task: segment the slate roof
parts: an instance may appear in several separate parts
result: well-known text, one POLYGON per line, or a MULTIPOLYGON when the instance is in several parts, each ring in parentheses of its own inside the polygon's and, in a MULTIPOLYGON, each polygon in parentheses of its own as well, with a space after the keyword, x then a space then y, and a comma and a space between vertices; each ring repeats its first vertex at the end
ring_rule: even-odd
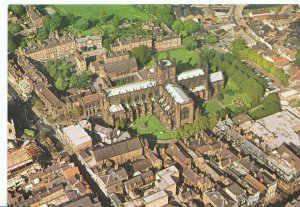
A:
POLYGON ((235 195, 239 197, 240 196, 242 196, 246 194, 242 188, 240 187, 235 183, 231 185, 226 188, 233 193, 235 195))
POLYGON ((146 169, 152 167, 152 164, 150 160, 148 159, 144 159, 142 160, 138 160, 133 163, 132 164, 132 168, 134 172, 141 171, 146 169))
POLYGON ((95 158, 97 162, 103 160, 111 158, 129 152, 136 150, 143 148, 142 147, 140 140, 137 138, 129 138, 129 139, 115 143, 114 143, 110 145, 98 147, 94 148, 93 151, 95 158))
POLYGON ((91 199, 90 200, 89 196, 85 195, 80 197, 79 197, 75 200, 73 200, 61 205, 61 207, 80 207, 78 206, 86 207, 91 206, 93 205, 91 199))
POLYGON ((49 89, 44 83, 39 83, 37 84, 36 85, 36 90, 40 92, 43 97, 50 102, 52 106, 57 107, 59 107, 63 105, 63 104, 49 89))
POLYGON ((133 68, 137 68, 137 63, 135 58, 133 57, 128 59, 116 62, 115 62, 104 64, 104 70, 106 73, 121 72, 127 72, 133 69, 133 68))

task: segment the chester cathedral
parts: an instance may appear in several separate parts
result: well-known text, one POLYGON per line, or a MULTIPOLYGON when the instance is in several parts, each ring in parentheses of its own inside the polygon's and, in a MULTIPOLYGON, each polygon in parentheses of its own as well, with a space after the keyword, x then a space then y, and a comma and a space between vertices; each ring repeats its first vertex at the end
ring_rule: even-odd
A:
POLYGON ((224 79, 221 72, 209 74, 205 71, 201 69, 195 69, 183 72, 176 76, 176 59, 154 60, 154 68, 138 70, 134 57, 132 60, 128 59, 106 64, 101 70, 101 78, 102 82, 99 84, 96 92, 88 94, 86 91, 72 96, 66 97, 65 100, 67 111, 72 111, 72 106, 77 105, 81 106, 86 116, 96 115, 100 113, 107 122, 114 125, 117 120, 127 123, 133 122, 137 117, 155 114, 168 129, 176 128, 188 123, 193 123, 196 107, 195 101, 199 98, 206 100, 210 99, 219 90, 224 87, 224 79), (120 81, 127 84, 119 86, 112 86, 114 82, 120 81))

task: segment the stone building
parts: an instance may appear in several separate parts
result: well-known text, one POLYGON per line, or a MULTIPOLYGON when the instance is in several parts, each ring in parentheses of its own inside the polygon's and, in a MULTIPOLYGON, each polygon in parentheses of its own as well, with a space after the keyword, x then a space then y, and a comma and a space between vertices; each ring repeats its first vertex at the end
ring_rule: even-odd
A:
POLYGON ((143 151, 141 143, 139 139, 137 138, 129 138, 129 139, 111 144, 110 145, 100 146, 93 148, 92 153, 93 158, 97 166, 101 166, 106 163, 107 160, 112 161, 116 164, 120 165, 125 163, 129 161, 133 161, 135 160, 137 156, 141 155, 143 151))
POLYGON ((52 116, 56 116, 63 113, 64 109, 64 103, 57 98, 46 85, 42 83, 39 83, 35 85, 35 91, 37 95, 41 100, 44 104, 48 114, 51 114, 52 116))
POLYGON ((76 54, 75 57, 77 68, 80 70, 78 71, 83 71, 87 70, 87 64, 86 57, 84 57, 78 54, 76 54))
POLYGON ((115 52, 118 51, 127 50, 131 51, 135 48, 142 46, 146 46, 148 48, 152 48, 153 44, 151 36, 150 38, 130 38, 122 40, 119 40, 115 43, 110 45, 111 51, 115 52))
POLYGON ((144 78, 134 81, 130 79, 130 74, 139 73, 136 67, 136 62, 134 58, 130 58, 122 61, 105 64, 100 77, 113 78, 122 78, 126 82, 131 82, 124 85, 104 88, 100 85, 98 91, 94 93, 87 93, 84 95, 73 95, 77 98, 68 98, 67 109, 68 112, 72 110, 72 106, 77 105, 81 107, 86 116, 101 114, 106 121, 113 125, 118 121, 122 121, 126 123, 133 122, 136 118, 147 115, 156 115, 164 125, 170 129, 182 126, 189 123, 193 123, 195 112, 194 100, 190 96, 190 92, 201 98, 206 100, 211 97, 212 89, 217 93, 224 85, 222 73, 217 74, 217 78, 209 78, 209 74, 201 69, 196 69, 184 72, 176 75, 176 64, 175 60, 155 60, 154 69, 145 71, 144 78))
POLYGON ((26 5, 26 9, 27 15, 29 18, 31 22, 34 27, 39 27, 43 25, 43 22, 44 18, 41 14, 34 6, 30 5, 26 5))
POLYGON ((82 38, 74 38, 70 36, 66 35, 66 36, 59 37, 57 32, 55 32, 55 37, 49 37, 49 39, 43 41, 39 41, 23 49, 19 48, 19 53, 38 61, 45 61, 62 57, 73 54, 76 50, 79 51, 88 51, 93 49, 102 48, 102 38, 99 36, 89 36, 82 38))
POLYGON ((158 36, 154 39, 154 43, 153 45, 154 49, 158 51, 162 51, 171 49, 180 48, 181 46, 181 39, 180 35, 174 34, 170 34, 172 35, 165 35, 167 36, 161 35, 163 36, 158 36))
POLYGON ((102 66, 102 71, 101 69, 99 75, 102 77, 114 78, 118 78, 119 76, 123 76, 128 74, 133 73, 138 71, 138 68, 136 60, 134 57, 127 59, 124 60, 107 63, 102 66))
POLYGON ((124 60, 129 59, 129 52, 126 50, 123 51, 109 52, 104 53, 103 57, 104 63, 108 63, 117 62, 124 60))

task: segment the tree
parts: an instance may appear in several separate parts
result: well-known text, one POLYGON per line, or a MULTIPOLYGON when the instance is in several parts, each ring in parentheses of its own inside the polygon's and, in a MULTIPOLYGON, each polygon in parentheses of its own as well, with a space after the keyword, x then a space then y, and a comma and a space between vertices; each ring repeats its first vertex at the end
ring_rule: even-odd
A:
POLYGON ((146 46, 139 46, 141 47, 134 48, 130 54, 130 57, 135 57, 137 61, 137 62, 140 66, 143 65, 144 65, 150 61, 151 57, 151 53, 146 46))
POLYGON ((216 127, 217 122, 218 124, 219 118, 217 113, 212 113, 208 115, 209 123, 209 128, 212 129, 215 125, 216 127))
POLYGON ((217 36, 212 34, 209 35, 205 37, 205 42, 208 44, 213 45, 218 42, 219 42, 219 40, 217 36))
POLYGON ((195 123, 199 129, 199 131, 206 129, 210 128, 208 127, 210 126, 208 117, 204 115, 202 115, 198 117, 195 121, 195 123))
POLYGON ((115 15, 113 19, 112 20, 113 26, 118 27, 120 24, 122 19, 119 15, 115 15))
POLYGON ((73 112, 76 116, 80 116, 83 115, 83 111, 82 107, 78 106, 74 106, 73 108, 73 112))
POLYGON ((199 24, 192 20, 188 20, 184 21, 177 19, 174 23, 173 22, 172 29, 175 30, 180 33, 182 37, 186 37, 188 35, 192 35, 194 33, 198 32, 200 28, 199 24))
POLYGON ((60 29, 62 25, 62 20, 61 16, 57 13, 56 13, 52 15, 49 21, 49 28, 50 32, 53 32, 60 29))
POLYGON ((37 37, 39 40, 43 40, 47 39, 49 35, 49 31, 48 27, 44 26, 38 29, 37 37))
POLYGON ((230 49, 233 53, 233 54, 238 55, 239 55, 239 52, 247 48, 246 45, 245 40, 241 38, 237 38, 234 42, 232 42, 230 49))
POLYGON ((71 25, 74 25, 76 21, 76 19, 75 15, 71 14, 69 14, 67 15, 62 17, 61 26, 63 28, 65 28, 71 25))
POLYGON ((76 21, 75 26, 76 29, 79 30, 83 31, 88 29, 90 25, 90 24, 89 20, 88 20, 84 18, 80 18, 80 19, 76 21))
POLYGON ((17 48, 17 47, 14 41, 13 40, 13 36, 10 32, 8 35, 8 52, 10 53, 14 53, 17 48))
POLYGON ((182 21, 179 19, 178 19, 175 21, 174 22, 172 26, 172 29, 178 31, 179 32, 184 31, 185 27, 184 26, 183 21, 182 21))
POLYGON ((218 95, 218 100, 221 101, 224 99, 224 95, 223 94, 219 92, 218 95))
POLYGON ((68 88, 68 84, 69 86, 68 82, 67 82, 61 77, 60 77, 56 80, 55 85, 55 87, 60 90, 63 91, 68 88))
POLYGON ((78 88, 78 76, 76 75, 72 75, 70 78, 70 87, 73 88, 73 87, 78 88))
POLYGON ((199 31, 200 27, 199 24, 192 20, 187 20, 183 22, 184 26, 186 32, 190 35, 199 31))
POLYGON ((8 31, 12 33, 16 33, 21 31, 22 29, 22 28, 19 24, 9 23, 8 27, 8 31))
POLYGON ((15 15, 18 17, 20 17, 26 13, 26 10, 24 6, 22 5, 9 5, 9 11, 10 11, 15 15))
POLYGON ((173 10, 171 5, 156 5, 152 8, 156 8, 151 11, 151 14, 157 18, 156 21, 160 23, 162 23, 161 22, 165 24, 169 27, 171 27, 175 19, 174 15, 173 14, 173 10))
POLYGON ((300 47, 297 51, 296 60, 295 59, 295 63, 300 69, 300 47))
POLYGON ((183 44, 185 45, 186 49, 191 50, 195 49, 197 47, 197 43, 195 39, 192 37, 187 37, 183 39, 183 44))
POLYGON ((250 111, 249 114, 252 118, 256 120, 257 119, 263 118, 263 117, 271 115, 280 111, 281 111, 280 99, 277 94, 273 93, 271 94, 269 94, 262 102, 262 106, 257 108, 257 109, 250 111))
POLYGON ((106 24, 108 19, 108 16, 105 10, 103 10, 100 15, 100 17, 99 15, 100 23, 106 24))

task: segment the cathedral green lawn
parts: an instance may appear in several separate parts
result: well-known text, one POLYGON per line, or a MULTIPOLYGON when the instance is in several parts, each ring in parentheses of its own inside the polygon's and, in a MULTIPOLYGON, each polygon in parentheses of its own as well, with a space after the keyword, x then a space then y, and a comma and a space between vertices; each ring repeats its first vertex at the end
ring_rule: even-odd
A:
POLYGON ((58 10, 58 12, 64 15, 71 14, 89 19, 93 19, 94 20, 99 19, 100 15, 103 11, 105 11, 107 15, 118 15, 122 17, 122 18, 135 19, 144 20, 148 20, 151 18, 145 13, 140 10, 134 5, 53 5, 54 8, 58 10))
POLYGON ((222 109, 223 108, 219 103, 218 101, 208 101, 207 103, 206 101, 205 108, 208 113, 213 113, 218 111, 222 109))
POLYGON ((159 140, 167 140, 172 139, 172 132, 167 131, 167 129, 162 125, 160 121, 157 117, 152 115, 153 116, 149 116, 141 117, 139 118, 134 121, 131 128, 138 131, 136 133, 142 137, 156 138, 159 140), (145 124, 145 122, 147 127, 145 129, 141 128, 142 124, 145 124))
POLYGON ((158 57, 161 58, 166 58, 167 52, 170 52, 170 57, 172 58, 176 58, 177 71, 177 74, 183 72, 183 71, 196 68, 199 59, 199 55, 197 52, 193 51, 188 51, 188 50, 184 48, 179 48, 181 49, 175 49, 166 51, 158 52, 158 57))

